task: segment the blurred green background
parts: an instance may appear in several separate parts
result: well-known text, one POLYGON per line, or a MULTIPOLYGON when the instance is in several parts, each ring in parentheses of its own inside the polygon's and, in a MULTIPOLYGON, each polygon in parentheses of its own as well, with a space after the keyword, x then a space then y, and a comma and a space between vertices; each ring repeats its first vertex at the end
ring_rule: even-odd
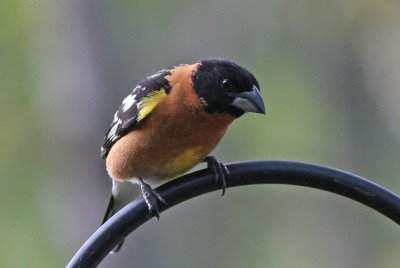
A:
MULTIPOLYGON (((63 267, 83 243, 98 227, 107 204, 111 184, 99 155, 103 136, 111 121, 113 113, 123 99, 142 78, 170 65, 193 62, 206 57, 225 57, 245 65, 258 77, 267 107, 267 117, 249 114, 236 121, 214 154, 225 162, 258 159, 282 159, 314 162, 346 170, 366 177, 400 194, 400 2, 396 0, 312 1, 259 0, 177 1, 52 1, 48 0, 28 1, 3 0, 0 5, 0 151, 0 267, 63 267)), ((121 252, 106 258, 99 267, 381 267, 400 267, 400 227, 363 205, 326 192, 293 186, 267 185, 229 189, 225 197, 212 193, 189 201, 162 214, 160 221, 152 220, 129 236, 121 252)))

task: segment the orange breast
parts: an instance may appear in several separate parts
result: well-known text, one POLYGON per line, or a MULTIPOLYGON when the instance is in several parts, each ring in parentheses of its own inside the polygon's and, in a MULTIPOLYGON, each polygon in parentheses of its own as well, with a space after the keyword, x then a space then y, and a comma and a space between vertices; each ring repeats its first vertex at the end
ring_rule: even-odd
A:
POLYGON ((154 110, 151 115, 138 125, 138 127, 117 141, 112 147, 106 160, 107 170, 112 178, 122 180, 136 177, 158 179, 165 179, 174 177, 188 170, 201 161, 213 150, 225 133, 229 125, 235 118, 228 114, 209 114, 204 111, 203 104, 198 98, 192 87, 192 72, 198 65, 187 65, 175 68, 171 72, 171 76, 167 77, 172 88, 170 93, 154 110))

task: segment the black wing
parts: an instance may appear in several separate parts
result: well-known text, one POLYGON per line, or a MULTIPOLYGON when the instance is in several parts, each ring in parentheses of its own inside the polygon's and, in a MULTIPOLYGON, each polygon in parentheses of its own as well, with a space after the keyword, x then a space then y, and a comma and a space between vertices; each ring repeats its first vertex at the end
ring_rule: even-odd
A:
POLYGON ((168 94, 170 89, 169 81, 165 77, 172 73, 168 70, 162 70, 143 80, 133 89, 131 94, 126 97, 117 111, 114 115, 114 118, 111 125, 104 138, 103 144, 101 148, 101 157, 103 158, 107 157, 109 151, 114 143, 120 138, 137 125, 137 123, 146 117, 156 105, 156 101, 160 99, 152 98, 161 92, 168 94))

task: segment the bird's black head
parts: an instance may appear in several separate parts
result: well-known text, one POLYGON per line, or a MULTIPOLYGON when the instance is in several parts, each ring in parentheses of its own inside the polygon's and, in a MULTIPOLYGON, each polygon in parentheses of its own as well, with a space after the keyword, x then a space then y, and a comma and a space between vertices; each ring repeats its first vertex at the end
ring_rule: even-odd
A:
POLYGON ((229 113, 239 118, 243 113, 248 112, 265 113, 265 109, 263 101, 259 91, 259 85, 253 74, 243 67, 238 65, 231 61, 223 59, 206 59, 201 61, 199 66, 193 78, 195 91, 201 100, 204 101, 207 113, 229 113))

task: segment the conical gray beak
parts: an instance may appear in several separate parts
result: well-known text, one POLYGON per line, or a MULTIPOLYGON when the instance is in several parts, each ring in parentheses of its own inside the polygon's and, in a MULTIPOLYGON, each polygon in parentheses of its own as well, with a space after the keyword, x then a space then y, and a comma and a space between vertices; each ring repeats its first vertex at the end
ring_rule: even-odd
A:
POLYGON ((251 91, 246 91, 239 94, 238 94, 232 102, 231 105, 236 107, 244 111, 245 112, 250 112, 266 114, 265 107, 262 97, 258 88, 254 85, 251 91))

